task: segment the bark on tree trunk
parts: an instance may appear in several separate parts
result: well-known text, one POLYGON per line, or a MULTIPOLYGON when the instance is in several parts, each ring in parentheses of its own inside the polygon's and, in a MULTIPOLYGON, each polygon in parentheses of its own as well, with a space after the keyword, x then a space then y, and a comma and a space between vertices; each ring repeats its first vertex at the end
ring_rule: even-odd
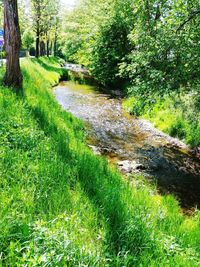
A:
POLYGON ((55 33, 54 46, 54 56, 57 56, 57 33, 55 33))
POLYGON ((45 56, 46 52, 45 46, 45 42, 43 41, 41 41, 40 44, 40 56, 45 56))
POLYGON ((54 42, 54 56, 57 56, 57 45, 58 33, 57 35, 58 27, 58 21, 56 21, 55 33, 54 42))
POLYGON ((50 54, 53 55, 53 41, 51 41, 50 44, 50 54))
POLYGON ((40 40, 40 32, 39 25, 37 25, 36 36, 36 51, 35 55, 37 59, 39 56, 40 50, 39 52, 40 40))
POLYGON ((26 53, 26 57, 29 57, 30 55, 29 49, 27 47, 26 53))
POLYGON ((19 58, 19 54, 21 45, 21 41, 19 24, 18 13, 17 0, 4 0, 4 23, 5 39, 6 61, 6 73, 4 78, 4 82, 6 86, 13 86, 18 92, 22 87, 22 76, 20 68, 19 58))
POLYGON ((48 33, 46 33, 46 46, 47 52, 47 56, 48 58, 50 54, 49 45, 49 40, 48 33))
POLYGON ((47 57, 51 56, 50 55, 49 44, 49 40, 47 40, 47 57))

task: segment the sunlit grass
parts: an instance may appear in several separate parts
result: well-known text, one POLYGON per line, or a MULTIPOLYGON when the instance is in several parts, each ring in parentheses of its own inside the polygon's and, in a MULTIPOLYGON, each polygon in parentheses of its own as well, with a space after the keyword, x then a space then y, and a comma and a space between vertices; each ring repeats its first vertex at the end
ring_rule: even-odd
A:
POLYGON ((182 95, 174 94, 170 95, 172 96, 167 95, 162 98, 156 96, 151 99, 140 99, 142 98, 132 96, 124 100, 123 105, 125 109, 131 113, 144 118, 151 121, 156 127, 172 136, 177 137, 181 139, 192 146, 198 146, 200 141, 200 114, 198 106, 199 104, 194 102, 194 96, 191 94, 182 93, 182 95))

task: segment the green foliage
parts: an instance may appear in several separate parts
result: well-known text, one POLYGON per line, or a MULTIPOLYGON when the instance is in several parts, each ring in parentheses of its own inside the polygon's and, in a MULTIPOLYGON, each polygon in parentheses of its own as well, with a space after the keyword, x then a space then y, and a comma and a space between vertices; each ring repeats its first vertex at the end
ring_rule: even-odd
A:
POLYGON ((193 217, 188 218, 183 216, 176 200, 171 196, 161 197, 154 192, 149 195, 149 188, 145 185, 138 188, 126 181, 103 159, 94 155, 87 147, 84 140, 83 123, 68 113, 62 110, 52 95, 51 86, 58 82, 59 77, 62 73, 56 58, 43 58, 39 60, 33 59, 26 59, 22 61, 22 66, 24 78, 24 96, 17 96, 8 88, 1 87, 0 94, 0 189, 0 221, 1 225, 0 240, 0 265, 5 266, 148 266, 199 266, 199 244, 200 240, 199 213, 195 213, 193 217))
POLYGON ((153 122, 158 128, 172 136, 177 137, 183 140, 192 146, 199 146, 200 144, 199 135, 200 137, 200 119, 199 106, 198 102, 199 100, 199 96, 195 91, 188 93, 183 92, 179 95, 175 92, 171 94, 172 95, 167 94, 161 97, 157 95, 154 95, 154 98, 150 97, 130 97, 124 100, 123 107, 127 110, 132 114, 138 116, 142 116, 147 119, 153 122))
POLYGON ((116 1, 113 9, 113 13, 111 17, 106 18, 103 24, 99 29, 99 33, 93 45, 92 53, 91 66, 91 70, 96 79, 103 85, 112 86, 116 87, 123 83, 121 78, 117 75, 119 71, 119 64, 122 60, 125 55, 130 52, 131 48, 128 38, 130 31, 133 26, 133 22, 132 1, 128 1, 124 2, 120 1, 116 1))
POLYGON ((31 22, 29 14, 27 7, 27 1, 25 0, 19 0, 17 1, 18 5, 18 10, 19 18, 20 30, 21 36, 23 35, 25 31, 29 28, 31 28, 32 24, 32 20, 31 22))
POLYGON ((125 75, 130 79, 132 86, 132 94, 144 94, 148 96, 157 92, 164 94, 172 90, 176 90, 183 86, 189 85, 192 86, 199 82, 199 50, 197 45, 199 38, 199 16, 197 15, 182 28, 181 25, 195 10, 199 10, 199 5, 190 7, 190 1, 186 5, 181 1, 166 1, 159 3, 156 1, 146 2, 146 6, 142 1, 138 1, 139 4, 135 6, 135 13, 137 14, 136 23, 129 37, 131 43, 133 48, 131 52, 126 57, 124 61, 120 66, 120 73, 122 77, 125 75))
POLYGON ((25 48, 29 50, 33 44, 34 42, 34 38, 33 33, 29 30, 27 30, 23 33, 22 38, 22 44, 25 48))
POLYGON ((122 60, 123 57, 130 51, 130 47, 128 39, 128 35, 130 32, 133 25, 132 1, 127 1, 125 2, 120 0, 112 1, 99 1, 97 6, 93 0, 82 0, 77 8, 67 17, 66 32, 66 45, 63 53, 65 53, 68 60, 76 61, 88 67, 100 84, 113 86, 120 83, 122 79, 117 75, 119 71, 118 65, 122 60))
POLYGON ((98 1, 98 6, 95 1, 91 0, 81 0, 74 10, 68 13, 64 19, 66 20, 64 24, 65 28, 65 34, 63 40, 64 46, 63 50, 63 54, 66 56, 67 60, 78 62, 81 64, 83 64, 89 68, 90 62, 91 64, 92 55, 91 55, 95 40, 99 33, 99 28, 102 23, 111 15, 112 5, 113 7, 114 2, 110 0, 106 1, 102 0, 98 1))
POLYGON ((60 22, 60 0, 30 0, 30 14, 31 18, 29 18, 29 23, 31 23, 31 27, 35 33, 36 45, 36 57, 47 55, 48 57, 53 51, 54 56, 58 54, 60 40, 58 37, 60 34, 61 23, 60 22))
POLYGON ((128 80, 132 87, 132 93, 149 95, 155 92, 165 93, 187 85, 193 86, 199 82, 199 65, 200 52, 198 44, 199 40, 199 13, 200 7, 198 1, 190 2, 185 3, 183 0, 178 1, 143 1, 139 0, 135 1, 125 1, 117 0, 112 3, 109 0, 97 3, 91 0, 82 0, 77 8, 67 17, 68 21, 66 32, 66 47, 65 52, 69 60, 73 60, 85 64, 91 70, 97 80, 104 85, 119 85, 120 77, 124 81, 128 80))

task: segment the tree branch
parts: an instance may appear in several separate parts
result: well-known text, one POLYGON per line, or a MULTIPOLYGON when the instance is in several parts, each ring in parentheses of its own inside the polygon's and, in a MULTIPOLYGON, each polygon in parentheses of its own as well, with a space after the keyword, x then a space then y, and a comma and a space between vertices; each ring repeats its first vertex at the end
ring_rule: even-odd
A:
POLYGON ((191 20, 195 18, 199 13, 200 15, 200 10, 195 11, 191 12, 188 18, 183 22, 182 22, 176 31, 177 34, 180 30, 182 30, 185 25, 186 24, 191 20))

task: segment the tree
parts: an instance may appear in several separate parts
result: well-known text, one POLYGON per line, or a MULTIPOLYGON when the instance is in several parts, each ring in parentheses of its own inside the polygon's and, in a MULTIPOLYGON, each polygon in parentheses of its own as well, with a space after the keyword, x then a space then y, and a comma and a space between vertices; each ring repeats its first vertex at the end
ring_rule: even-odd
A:
POLYGON ((50 54, 50 50, 49 45, 51 41, 51 38, 55 40, 54 42, 57 43, 57 38, 58 22, 59 4, 59 0, 31 0, 32 13, 33 23, 33 29, 36 35, 36 57, 42 56, 46 54, 48 55, 50 54), (46 43, 46 48, 45 46, 46 43))
POLYGON ((22 76, 20 68, 19 57, 19 55, 21 44, 20 29, 19 24, 18 11, 17 0, 4 0, 4 23, 5 39, 6 61, 6 72, 4 80, 5 85, 14 87, 18 92, 22 87, 22 76))
POLYGON ((92 59, 91 61, 93 70, 93 74, 97 80, 103 84, 103 85, 116 88, 116 86, 120 87, 124 84, 124 79, 118 75, 119 69, 119 65, 122 61, 125 56, 131 51, 131 46, 128 37, 133 27, 133 9, 132 0, 120 1, 122 0, 117 0, 113 6, 112 14, 105 20, 103 25, 100 26, 98 35, 95 39, 94 45, 92 51, 92 59))
POLYGON ((31 1, 33 14, 33 19, 35 23, 34 24, 34 29, 36 36, 36 51, 35 55, 37 59, 39 57, 40 45, 40 35, 42 31, 41 28, 42 15, 42 11, 44 7, 45 4, 46 6, 46 2, 44 0, 40 0, 36 1, 37 0, 33 0, 31 1))
POLYGON ((22 42, 23 46, 26 48, 26 55, 28 58, 29 54, 29 51, 34 41, 34 38, 31 31, 29 30, 27 30, 23 33, 22 38, 22 42))
POLYGON ((139 94, 143 96, 149 97, 159 92, 160 95, 177 91, 181 88, 190 89, 194 85, 199 83, 200 71, 199 59, 200 52, 198 44, 199 42, 199 34, 200 30, 199 25, 200 18, 199 13, 200 8, 199 1, 186 1, 182 0, 176 1, 138 0, 138 4, 134 6, 135 20, 135 24, 132 30, 128 37, 132 46, 131 52, 127 55, 120 66, 121 76, 127 75, 131 84, 129 91, 133 94, 139 94))

